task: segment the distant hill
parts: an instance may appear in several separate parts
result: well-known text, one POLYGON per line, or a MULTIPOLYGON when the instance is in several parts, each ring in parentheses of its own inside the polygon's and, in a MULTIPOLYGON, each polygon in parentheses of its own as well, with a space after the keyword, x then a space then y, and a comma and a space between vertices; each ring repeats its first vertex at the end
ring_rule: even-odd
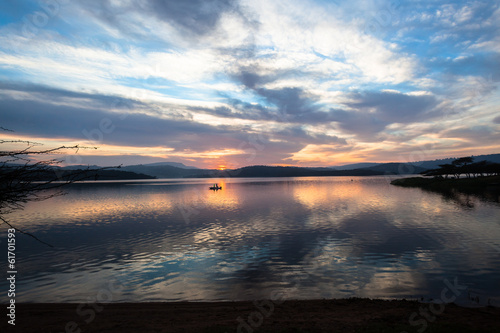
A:
POLYGON ((382 163, 357 163, 353 164, 348 164, 346 165, 330 167, 333 169, 340 170, 350 170, 364 168, 372 167, 380 164, 382 163))
POLYGON ((126 166, 121 168, 121 170, 144 174, 152 176, 159 178, 195 178, 200 175, 207 174, 211 170, 203 169, 189 169, 172 166, 163 164, 164 165, 140 165, 126 166))
MULTIPOLYGON (((121 170, 119 169, 102 169, 99 167, 90 167, 74 166, 72 167, 52 167, 48 169, 34 169, 32 173, 30 173, 30 181, 51 181, 58 180, 56 181, 81 180, 122 180, 145 179, 155 179, 156 177, 144 174, 121 170)), ((13 168, 18 168, 20 165, 12 165, 12 167, 6 165, 0 172, 7 172, 13 168)))
MULTIPOLYGON (((375 167, 374 170, 381 170, 378 166, 385 166, 393 170, 390 165, 393 164, 408 164, 425 169, 433 169, 437 168, 442 164, 448 164, 457 158, 467 156, 465 155, 461 156, 442 159, 419 161, 404 163, 357 163, 331 167, 337 170, 350 170, 364 168, 371 168, 375 167)), ((473 156, 475 162, 477 162, 485 160, 491 162, 500 163, 500 154, 490 154, 488 155, 481 155, 473 156)), ((383 170, 386 167, 382 167, 383 170)))
MULTIPOLYGON (((187 166, 182 163, 172 162, 159 162, 155 163, 143 164, 143 166, 171 166, 183 169, 198 169, 197 167, 191 166, 187 166)), ((132 166, 136 166, 138 165, 134 165, 132 166)))
MULTIPOLYGON (((108 170, 100 170, 94 171, 90 170, 86 172, 90 176, 89 180, 124 180, 145 179, 155 179, 156 177, 144 174, 126 171, 124 171, 113 169, 108 170)), ((63 178, 64 180, 64 175, 63 178)))
MULTIPOLYGON (((136 179, 145 179, 144 176, 158 178, 190 178, 245 177, 292 177, 315 176, 361 176, 395 174, 418 174, 426 170, 438 168, 440 164, 450 163, 457 158, 444 159, 405 163, 358 163, 334 167, 315 167, 311 168, 303 167, 256 166, 249 166, 232 170, 199 169, 195 167, 190 167, 181 163, 169 162, 164 162, 136 165, 126 166, 116 170, 123 172, 129 172, 138 175, 136 179)), ((493 154, 489 155, 485 155, 473 156, 476 162, 486 160, 491 162, 500 163, 500 154, 493 154)), ((122 174, 123 178, 119 179, 132 179, 133 175, 122 174)), ((78 166, 68 167, 68 169, 83 169, 88 167, 78 166)))
MULTIPOLYGON (((460 156, 451 158, 432 160, 416 162, 411 162, 410 164, 421 167, 427 169, 434 169, 439 167, 439 165, 446 164, 448 164, 460 157, 468 156, 466 155, 462 155, 460 156)), ((476 156, 472 155, 473 159, 474 157, 474 162, 479 162, 484 160, 495 163, 500 163, 500 154, 491 154, 487 155, 478 155, 476 156)))
POLYGON ((428 169, 408 163, 385 163, 383 164, 378 164, 372 167, 362 168, 362 170, 369 170, 381 172, 384 174, 417 174, 422 172, 428 170, 428 169))
POLYGON ((96 165, 69 165, 71 166, 58 167, 62 170, 77 170, 94 169, 98 169, 103 167, 96 165))
POLYGON ((284 167, 276 166, 250 166, 232 170, 190 169, 184 169, 166 165, 160 166, 150 166, 140 165, 123 167, 121 170, 150 175, 159 178, 214 178, 237 177, 295 177, 318 176, 363 176, 393 174, 417 174, 428 169, 412 166, 402 163, 386 163, 384 164, 376 164, 369 168, 362 168, 347 170, 337 170, 329 168, 284 167))
POLYGON ((384 172, 372 170, 357 169, 344 171, 345 170, 320 169, 316 168, 291 167, 269 166, 250 166, 237 169, 221 171, 217 170, 213 170, 209 173, 201 175, 199 176, 204 178, 233 177, 296 177, 319 176, 359 176, 380 175, 384 174, 384 172))

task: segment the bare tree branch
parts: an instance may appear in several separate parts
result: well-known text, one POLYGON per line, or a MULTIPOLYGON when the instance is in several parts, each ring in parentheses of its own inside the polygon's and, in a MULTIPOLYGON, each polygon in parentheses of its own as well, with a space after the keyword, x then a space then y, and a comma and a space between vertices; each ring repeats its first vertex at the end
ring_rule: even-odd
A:
MULTIPOLYGON (((31 237, 44 244, 53 247, 35 236, 16 227, 2 216, 15 210, 22 209, 27 202, 46 200, 64 194, 61 188, 69 184, 98 177, 98 172, 107 169, 114 169, 122 167, 120 166, 93 169, 89 167, 77 170, 64 170, 58 166, 62 161, 54 159, 35 161, 34 157, 49 155, 60 154, 68 150, 73 150, 77 152, 81 149, 97 149, 97 147, 87 147, 78 145, 34 150, 33 148, 43 144, 25 140, 8 140, 0 139, 0 144, 16 144, 27 145, 16 150, 10 150, 0 151, 0 218, 3 223, 16 230, 31 237)), ((0 130, 11 131, 1 126, 0 130)))
POLYGON ((32 234, 19 229, 6 220, 1 216, 0 215, 0 220, 5 224, 7 224, 10 228, 14 229, 19 232, 33 238, 39 242, 53 248, 54 246, 41 240, 32 234))

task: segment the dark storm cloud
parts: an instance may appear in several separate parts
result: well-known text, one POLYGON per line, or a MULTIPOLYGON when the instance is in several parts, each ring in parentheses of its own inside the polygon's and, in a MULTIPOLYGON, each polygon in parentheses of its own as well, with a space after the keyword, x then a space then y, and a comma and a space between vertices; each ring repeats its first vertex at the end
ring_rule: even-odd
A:
POLYGON ((493 123, 498 124, 500 124, 500 116, 497 116, 497 117, 493 119, 493 123))

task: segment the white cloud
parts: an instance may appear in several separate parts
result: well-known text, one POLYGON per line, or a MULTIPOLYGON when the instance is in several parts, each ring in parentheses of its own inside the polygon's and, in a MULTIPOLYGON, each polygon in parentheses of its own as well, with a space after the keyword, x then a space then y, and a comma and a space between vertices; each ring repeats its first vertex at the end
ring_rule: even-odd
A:
POLYGON ((476 42, 470 46, 471 49, 482 50, 489 52, 495 52, 500 53, 500 35, 498 35, 492 39, 489 39, 481 38, 476 42))
POLYGON ((445 41, 449 39, 454 39, 458 37, 458 35, 453 33, 438 33, 431 37, 430 42, 431 44, 438 43, 445 41))
MULTIPOLYGON (((422 11, 409 11, 403 6, 390 17, 381 17, 385 4, 370 0, 326 5, 322 1, 304 0, 241 0, 237 10, 215 12, 216 23, 207 25, 210 29, 201 32, 190 26, 192 34, 171 17, 165 19, 145 10, 146 2, 112 2, 105 17, 89 11, 92 6, 100 8, 99 2, 89 5, 64 6, 59 17, 74 30, 58 32, 56 19, 32 39, 20 37, 19 26, 0 27, 0 69, 2 78, 10 80, 9 73, 15 73, 15 79, 70 90, 122 96, 145 101, 151 110, 138 110, 158 115, 159 110, 174 109, 196 121, 212 125, 221 124, 232 126, 240 124, 250 130, 263 126, 266 133, 288 126, 281 121, 273 128, 268 128, 265 120, 240 120, 222 112, 212 115, 192 110, 193 105, 212 109, 224 105, 226 95, 255 105, 255 113, 261 107, 272 109, 280 106, 258 94, 256 87, 276 91, 295 88, 321 111, 345 108, 350 91, 400 92, 412 96, 434 96, 443 101, 441 108, 458 109, 464 113, 446 119, 458 123, 466 113, 472 123, 493 117, 482 108, 477 114, 478 105, 499 92, 479 78, 455 73, 453 78, 444 79, 447 74, 438 66, 446 56, 448 66, 479 52, 500 52, 500 37, 489 35, 500 23, 500 9, 496 8, 490 17, 481 21, 482 16, 475 13, 486 5, 474 2, 463 6, 455 4, 425 4, 422 11), (373 19, 385 19, 378 31, 365 28, 373 19), (255 85, 248 84, 239 75, 247 71, 255 85), (440 54, 442 42, 452 42, 456 44, 440 54), (471 30, 485 28, 474 35, 471 30), (424 51, 426 43, 433 44, 424 51)), ((416 134, 412 123, 405 127, 389 128, 384 133, 388 149, 416 134)), ((330 129, 316 125, 307 132, 335 131, 335 135, 342 135, 329 123, 330 129)), ((309 152, 323 153, 322 149, 309 148, 309 152)))
POLYGON ((325 70, 346 75, 352 75, 365 81, 369 81, 393 83, 401 83, 412 79, 416 61, 407 55, 398 53, 394 44, 388 43, 364 33, 362 25, 351 25, 339 19, 332 13, 325 12, 323 8, 315 6, 312 2, 252 1, 254 10, 260 21, 260 29, 256 38, 257 47, 273 47, 275 58, 273 64, 275 69, 297 68, 301 66, 307 66, 311 69, 325 70), (318 54, 330 59, 323 60, 318 54))

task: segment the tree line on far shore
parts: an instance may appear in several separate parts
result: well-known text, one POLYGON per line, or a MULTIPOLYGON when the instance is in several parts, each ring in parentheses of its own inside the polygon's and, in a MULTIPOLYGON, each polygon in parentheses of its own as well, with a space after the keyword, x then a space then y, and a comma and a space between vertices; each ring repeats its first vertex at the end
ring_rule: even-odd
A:
POLYGON ((500 175, 500 163, 495 163, 486 161, 474 162, 474 157, 461 157, 451 162, 451 164, 447 164, 439 165, 439 168, 425 171, 420 174, 427 176, 444 177, 446 180, 448 177, 458 179, 464 174, 467 178, 473 178, 487 176, 500 175))

